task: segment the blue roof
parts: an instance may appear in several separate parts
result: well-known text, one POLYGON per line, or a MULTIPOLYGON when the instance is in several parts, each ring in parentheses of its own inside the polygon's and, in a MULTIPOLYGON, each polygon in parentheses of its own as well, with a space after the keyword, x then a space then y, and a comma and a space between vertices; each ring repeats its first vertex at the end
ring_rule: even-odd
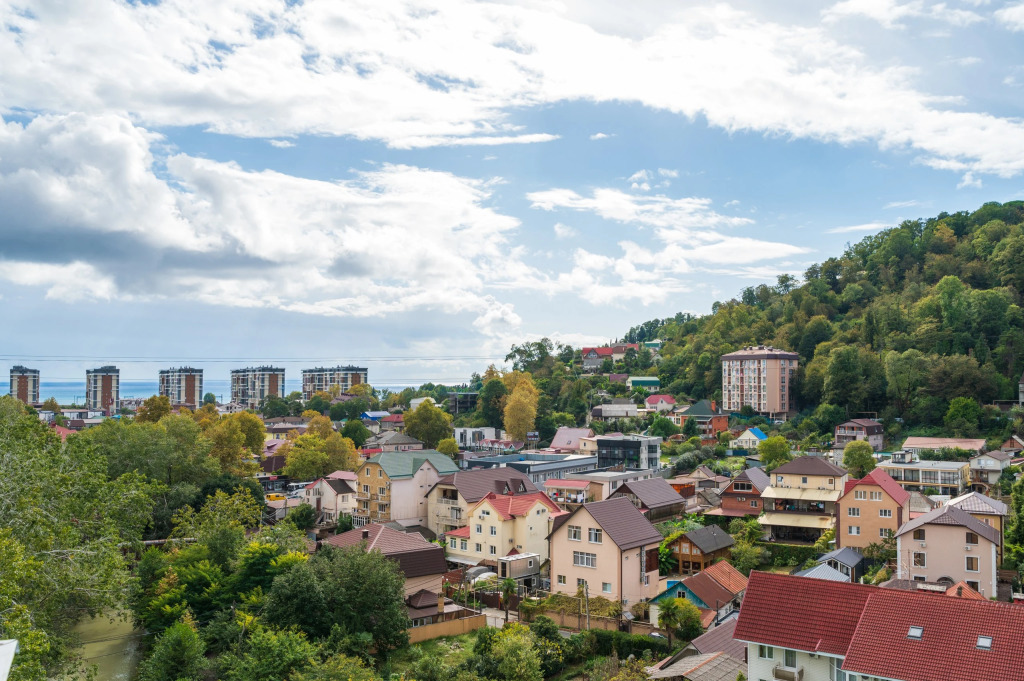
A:
POLYGON ((758 427, 753 427, 748 430, 758 439, 763 440, 767 439, 767 435, 765 435, 758 427))

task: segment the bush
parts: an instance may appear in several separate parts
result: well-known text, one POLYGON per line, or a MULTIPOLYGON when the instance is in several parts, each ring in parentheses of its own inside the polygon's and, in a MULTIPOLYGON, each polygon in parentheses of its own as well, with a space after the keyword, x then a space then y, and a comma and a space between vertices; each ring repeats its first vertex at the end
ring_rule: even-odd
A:
POLYGON ((772 563, 777 566, 793 565, 794 566, 803 564, 808 560, 816 557, 821 553, 813 546, 786 544, 774 542, 756 542, 755 545, 768 550, 770 554, 772 563))
POLYGON ((671 652, 667 640, 659 639, 644 635, 629 634, 624 632, 595 629, 590 632, 595 638, 595 653, 599 655, 610 655, 614 652, 621 659, 626 659, 630 654, 640 657, 644 651, 650 651, 657 657, 663 657, 671 652))

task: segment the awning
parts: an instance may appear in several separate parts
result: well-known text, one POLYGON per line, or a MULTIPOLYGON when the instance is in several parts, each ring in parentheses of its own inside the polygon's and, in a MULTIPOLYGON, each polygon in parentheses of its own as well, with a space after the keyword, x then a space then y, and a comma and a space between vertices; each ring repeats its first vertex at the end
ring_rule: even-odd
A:
POLYGON ((766 526, 782 526, 808 528, 825 530, 831 528, 833 524, 833 518, 829 516, 789 513, 766 512, 758 518, 761 525, 766 526))
POLYGON ((462 558, 462 557, 448 555, 444 557, 446 561, 471 566, 475 566, 479 563, 479 559, 462 558))
POLYGON ((804 489, 800 488, 782 487, 769 486, 761 494, 761 498, 766 499, 782 499, 800 501, 825 501, 836 502, 842 495, 841 490, 804 489))

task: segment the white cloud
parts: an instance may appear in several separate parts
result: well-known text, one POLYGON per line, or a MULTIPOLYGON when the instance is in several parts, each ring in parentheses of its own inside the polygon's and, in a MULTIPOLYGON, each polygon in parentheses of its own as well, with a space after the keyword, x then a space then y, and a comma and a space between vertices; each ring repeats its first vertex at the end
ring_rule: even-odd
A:
POLYGON ((736 199, 731 200, 722 205, 726 208, 734 207, 740 205, 740 201, 736 199))
POLYGON ((660 168, 658 170, 658 174, 663 177, 674 178, 679 178, 679 170, 660 168))
POLYGON ((598 132, 589 136, 589 140, 600 140, 608 138, 613 136, 602 132, 598 132))
POLYGON ((649 171, 645 169, 641 169, 633 174, 627 178, 627 182, 631 182, 634 183, 642 181, 651 180, 652 175, 649 171))
POLYGON ((927 4, 921 0, 912 0, 902 3, 895 0, 843 0, 822 11, 824 22, 834 22, 846 18, 858 16, 874 20, 888 29, 902 29, 907 27, 903 20, 914 18, 926 18, 956 26, 965 26, 985 20, 975 12, 948 7, 946 3, 927 4))
POLYGON ((999 10, 994 13, 994 17, 1008 29, 1015 32, 1024 31, 1024 2, 1012 5, 1008 5, 999 10))
POLYGON ((976 65, 982 63, 983 61, 980 57, 972 56, 966 56, 968 57, 956 58, 950 59, 949 61, 958 65, 964 67, 976 65))
POLYGON ((561 239, 568 239, 578 235, 578 231, 574 228, 561 223, 557 223, 552 227, 556 238, 561 239))
POLYGON ((863 233, 876 232, 889 227, 894 226, 890 223, 874 222, 857 225, 837 227, 826 230, 826 233, 832 234, 853 233, 863 233))
POLYGON ((961 180, 957 185, 957 189, 968 188, 966 187, 975 188, 982 188, 982 183, 981 179, 976 177, 971 171, 964 173, 961 180))
POLYGON ((890 202, 884 205, 883 209, 903 208, 912 207, 919 205, 919 202, 916 200, 907 200, 903 201, 898 201, 890 202))
POLYGON ((74 261, 58 265, 27 262, 0 261, 0 278, 22 286, 36 286, 46 288, 45 298, 67 302, 77 302, 96 299, 109 300, 115 296, 116 290, 113 280, 89 264, 79 261, 74 261))
POLYGON ((270 139, 269 142, 272 146, 279 148, 291 148, 295 146, 294 142, 288 140, 278 139, 270 139))

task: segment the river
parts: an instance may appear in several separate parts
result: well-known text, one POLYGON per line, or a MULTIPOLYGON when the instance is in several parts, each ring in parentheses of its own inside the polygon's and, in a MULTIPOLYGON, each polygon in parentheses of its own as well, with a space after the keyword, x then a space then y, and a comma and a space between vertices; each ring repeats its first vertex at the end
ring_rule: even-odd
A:
POLYGON ((130 681, 141 658, 142 646, 141 631, 134 629, 130 617, 126 619, 119 618, 112 621, 105 615, 91 619, 82 620, 74 629, 82 641, 81 652, 86 666, 95 665, 97 669, 96 681, 130 681))

